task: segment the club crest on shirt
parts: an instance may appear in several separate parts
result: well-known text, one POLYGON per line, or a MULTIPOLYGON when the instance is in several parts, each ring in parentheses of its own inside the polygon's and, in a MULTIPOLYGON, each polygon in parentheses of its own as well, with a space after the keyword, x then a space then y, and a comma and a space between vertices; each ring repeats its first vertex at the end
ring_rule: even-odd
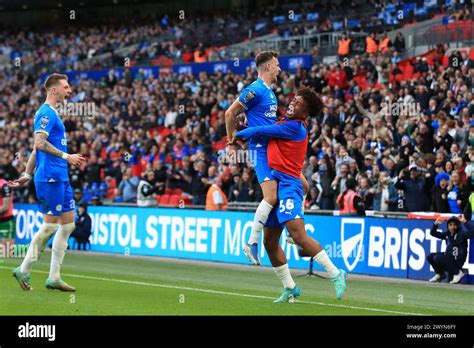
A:
POLYGON ((49 117, 47 116, 42 116, 41 120, 40 121, 40 125, 42 128, 46 128, 49 123, 49 117))
POLYGON ((245 104, 246 103, 252 99, 256 96, 255 92, 251 91, 248 91, 248 92, 245 97, 244 100, 245 104))

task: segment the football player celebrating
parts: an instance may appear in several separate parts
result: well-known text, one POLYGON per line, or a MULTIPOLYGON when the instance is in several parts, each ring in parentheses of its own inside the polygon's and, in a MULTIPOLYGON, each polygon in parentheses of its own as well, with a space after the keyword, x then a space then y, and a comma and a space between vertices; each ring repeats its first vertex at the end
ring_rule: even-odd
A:
POLYGON ((43 222, 38 232, 34 237, 28 249, 27 254, 21 265, 13 270, 13 274, 23 290, 31 290, 31 272, 33 264, 38 260, 39 253, 43 251, 49 238, 58 230, 53 240, 50 272, 45 284, 48 289, 66 291, 76 291, 60 278, 60 268, 66 252, 68 239, 75 227, 74 216, 75 204, 68 174, 68 165, 79 166, 86 160, 81 154, 68 154, 65 127, 55 107, 59 103, 65 103, 71 92, 71 88, 67 81, 67 75, 53 74, 46 78, 44 85, 47 95, 45 103, 39 108, 34 117, 34 150, 27 163, 25 173, 18 179, 11 183, 12 188, 26 184, 32 177, 34 172, 34 182, 38 200, 39 210, 43 215, 43 222))
MULTIPOLYGON (((262 51, 256 55, 255 61, 258 72, 258 79, 245 88, 225 113, 226 125, 228 140, 228 150, 236 152, 237 146, 234 131, 236 127, 236 119, 239 114, 245 112, 249 128, 272 125, 277 121, 277 99, 271 87, 273 83, 277 82, 277 78, 281 70, 278 59, 278 53, 271 51, 262 51)), ((252 137, 249 142, 249 151, 255 156, 250 156, 253 161, 253 165, 264 196, 257 209, 253 220, 252 229, 248 244, 244 246, 243 250, 249 261, 256 265, 260 264, 258 253, 258 244, 261 232, 274 206, 277 202, 277 184, 268 165, 267 151, 268 137, 262 133, 252 137)), ((309 186, 305 178, 301 175, 305 193, 309 191, 309 186)))
POLYGON ((280 297, 276 302, 292 302, 301 292, 300 288, 294 283, 289 270, 286 257, 279 243, 280 236, 285 225, 294 242, 307 252, 313 259, 325 269, 334 285, 337 299, 341 299, 346 289, 346 272, 336 268, 319 242, 311 238, 306 234, 303 216, 303 187, 300 178, 306 154, 308 143, 308 137, 305 119, 309 116, 319 116, 322 109, 322 103, 320 97, 311 89, 306 87, 298 90, 288 109, 285 120, 280 121, 273 125, 247 128, 236 133, 236 137, 243 139, 265 136, 270 138, 268 145, 268 160, 272 175, 278 186, 278 192, 279 204, 273 211, 264 230, 264 244, 275 272, 283 284, 284 288, 280 297), (275 217, 280 225, 276 224, 275 217))

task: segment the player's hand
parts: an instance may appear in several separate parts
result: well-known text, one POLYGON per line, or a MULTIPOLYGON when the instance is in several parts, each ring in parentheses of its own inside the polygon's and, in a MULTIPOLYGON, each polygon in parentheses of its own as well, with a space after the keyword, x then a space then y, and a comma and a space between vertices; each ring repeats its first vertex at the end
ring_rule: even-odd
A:
POLYGON ((21 176, 21 177, 13 181, 9 181, 8 184, 9 187, 14 189, 22 187, 28 184, 31 179, 28 177, 24 175, 21 176))
POLYGON ((72 166, 79 167, 88 160, 82 155, 80 154, 71 154, 69 155, 68 156, 68 160, 67 158, 68 163, 72 165, 72 166))
POLYGON ((440 225, 444 222, 444 218, 441 216, 437 218, 435 222, 435 225, 440 225))
POLYGON ((239 148, 240 150, 240 145, 236 143, 228 143, 225 151, 230 165, 235 164, 236 164, 237 160, 237 155, 239 148))
POLYGON ((466 223, 467 221, 464 215, 465 214, 461 214, 458 218, 458 220, 462 223, 466 223))

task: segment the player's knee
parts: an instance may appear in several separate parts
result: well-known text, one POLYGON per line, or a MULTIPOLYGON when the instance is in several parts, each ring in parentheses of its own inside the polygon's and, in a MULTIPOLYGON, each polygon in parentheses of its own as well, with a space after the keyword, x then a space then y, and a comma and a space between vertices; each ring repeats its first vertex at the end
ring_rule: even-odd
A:
POLYGON ((42 233, 48 237, 55 233, 59 226, 59 224, 55 223, 44 223, 44 227, 42 233))
POLYGON ((75 228, 75 222, 70 222, 72 223, 69 223, 61 225, 61 229, 65 235, 71 235, 75 228))
POLYGON ((300 234, 296 234, 291 236, 296 245, 303 247, 305 243, 305 236, 300 234))
POLYGON ((278 240, 276 240, 269 238, 264 238, 264 241, 263 241, 265 249, 268 251, 271 251, 275 249, 279 244, 278 245, 278 240))
POLYGON ((276 204, 277 200, 277 194, 272 192, 264 197, 265 201, 268 203, 273 206, 276 204))

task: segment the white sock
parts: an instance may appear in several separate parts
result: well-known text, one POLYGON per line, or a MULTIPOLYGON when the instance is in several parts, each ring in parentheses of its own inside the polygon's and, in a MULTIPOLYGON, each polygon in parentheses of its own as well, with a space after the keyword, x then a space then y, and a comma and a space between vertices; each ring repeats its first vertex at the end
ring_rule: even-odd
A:
POLYGON ((46 244, 52 234, 56 231, 58 227, 58 223, 43 223, 40 227, 38 233, 34 236, 28 249, 25 257, 20 267, 20 272, 26 274, 30 273, 33 265, 39 258, 40 253, 44 250, 46 244))
POLYGON ((295 284, 289 270, 288 264, 284 264, 284 265, 277 267, 273 267, 274 271, 277 276, 282 282, 284 288, 293 289, 295 286, 295 284))
POLYGON ((60 279, 60 271, 61 265, 63 261, 68 244, 68 240, 71 234, 75 228, 75 222, 67 224, 60 225, 60 229, 56 234, 53 241, 51 262, 49 278, 56 279, 60 279))
POLYGON ((314 256, 313 259, 314 260, 320 265, 324 268, 331 278, 338 276, 340 272, 335 266, 329 258, 327 254, 324 249, 323 250, 314 256))
POLYGON ((248 244, 258 244, 260 238, 260 234, 264 226, 268 219, 270 213, 273 208, 274 207, 264 200, 262 200, 259 205, 255 213, 252 227, 252 231, 249 239, 248 244))

